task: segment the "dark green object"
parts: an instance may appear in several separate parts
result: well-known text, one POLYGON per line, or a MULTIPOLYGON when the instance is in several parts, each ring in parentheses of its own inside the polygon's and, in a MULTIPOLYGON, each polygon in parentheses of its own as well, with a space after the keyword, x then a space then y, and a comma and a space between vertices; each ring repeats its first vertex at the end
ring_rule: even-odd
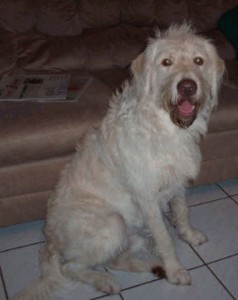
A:
POLYGON ((222 31, 224 35, 232 45, 235 49, 236 55, 237 60, 238 58, 238 7, 235 8, 229 11, 222 15, 218 22, 218 28, 222 31))

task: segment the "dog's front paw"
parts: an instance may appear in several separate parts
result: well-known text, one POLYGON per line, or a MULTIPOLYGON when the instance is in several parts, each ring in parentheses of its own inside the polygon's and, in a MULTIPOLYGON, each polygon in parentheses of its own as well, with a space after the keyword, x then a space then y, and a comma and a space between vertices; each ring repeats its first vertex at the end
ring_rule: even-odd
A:
POLYGON ((103 274, 95 283, 95 285, 96 289, 104 293, 111 294, 115 294, 120 292, 120 286, 119 284, 114 277, 111 276, 107 274, 103 274))
POLYGON ((166 272, 166 276, 169 282, 173 284, 180 285, 191 285, 192 281, 188 271, 182 267, 180 267, 172 271, 168 271, 166 272))
POLYGON ((181 235, 182 238, 192 246, 197 246, 201 245, 209 240, 208 239, 202 232, 201 232, 195 229, 192 229, 182 234, 181 235))

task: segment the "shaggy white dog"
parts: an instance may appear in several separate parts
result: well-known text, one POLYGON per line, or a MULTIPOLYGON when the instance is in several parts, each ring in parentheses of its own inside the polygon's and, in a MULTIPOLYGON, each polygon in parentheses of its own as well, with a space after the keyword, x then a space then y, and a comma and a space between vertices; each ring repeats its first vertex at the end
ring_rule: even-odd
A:
POLYGON ((165 276, 172 284, 191 284, 190 274, 181 266, 176 256, 172 240, 166 228, 162 213, 164 207, 169 201, 180 236, 190 244, 196 246, 206 241, 206 237, 189 224, 187 208, 184 195, 186 186, 198 175, 201 158, 199 147, 199 139, 207 132, 207 123, 213 109, 216 105, 219 86, 224 70, 223 62, 210 42, 194 33, 188 25, 170 27, 165 33, 158 32, 155 38, 150 40, 148 47, 132 64, 132 80, 124 84, 122 92, 117 94, 112 98, 109 111, 100 126, 89 133, 79 147, 70 164, 66 166, 54 195, 49 201, 47 221, 45 229, 46 243, 41 255, 42 274, 38 282, 18 299, 49 299, 53 290, 63 285, 65 278, 75 279, 92 285, 105 293, 117 293, 121 289, 115 278, 107 272, 97 269, 98 265, 135 271, 152 271, 165 276), (147 245, 153 245, 153 251, 157 258, 142 258, 137 255, 138 250, 146 250, 147 245), (148 242, 146 235, 150 236, 154 243, 148 242))

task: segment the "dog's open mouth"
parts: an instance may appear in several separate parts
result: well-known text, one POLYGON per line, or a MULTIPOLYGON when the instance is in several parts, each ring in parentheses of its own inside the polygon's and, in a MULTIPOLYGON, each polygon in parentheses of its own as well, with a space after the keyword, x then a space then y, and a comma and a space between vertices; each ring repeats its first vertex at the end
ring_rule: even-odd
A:
POLYGON ((194 116, 195 110, 195 104, 194 104, 188 99, 184 99, 182 98, 178 103, 177 108, 179 113, 181 117, 188 118, 190 118, 194 116))
POLYGON ((180 98, 174 106, 171 113, 171 118, 174 123, 179 126, 183 128, 187 128, 187 127, 191 126, 196 117, 197 113, 197 108, 195 103, 193 103, 192 99, 188 98, 180 98))
POLYGON ((195 101, 197 93, 198 87, 197 82, 190 78, 185 78, 181 80, 180 80, 177 85, 178 99, 177 98, 176 104, 172 104, 172 108, 170 113, 171 119, 176 125, 182 128, 187 128, 192 125, 197 115, 197 104, 196 106, 197 101, 195 101))

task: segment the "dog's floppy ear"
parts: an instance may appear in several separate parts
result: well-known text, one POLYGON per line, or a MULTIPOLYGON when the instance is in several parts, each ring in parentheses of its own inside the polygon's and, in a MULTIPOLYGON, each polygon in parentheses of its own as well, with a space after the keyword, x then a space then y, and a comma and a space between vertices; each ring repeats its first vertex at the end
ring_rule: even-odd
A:
POLYGON ((225 66, 224 61, 218 56, 216 52, 215 53, 215 57, 214 62, 215 66, 214 71, 216 72, 213 72, 211 86, 212 95, 214 100, 213 103, 215 105, 213 105, 215 108, 218 102, 218 95, 221 85, 223 81, 222 79, 226 69, 225 66))
POLYGON ((144 62, 144 54, 143 52, 132 62, 131 67, 131 69, 133 76, 137 77, 142 73, 144 62))
POLYGON ((221 82, 222 84, 222 78, 223 80, 226 75, 226 71, 227 73, 224 61, 218 56, 217 57, 216 62, 217 78, 217 89, 219 89, 221 82))
POLYGON ((221 76, 221 78, 224 74, 226 70, 225 64, 223 60, 219 57, 218 56, 217 62, 217 66, 218 72, 221 76))

